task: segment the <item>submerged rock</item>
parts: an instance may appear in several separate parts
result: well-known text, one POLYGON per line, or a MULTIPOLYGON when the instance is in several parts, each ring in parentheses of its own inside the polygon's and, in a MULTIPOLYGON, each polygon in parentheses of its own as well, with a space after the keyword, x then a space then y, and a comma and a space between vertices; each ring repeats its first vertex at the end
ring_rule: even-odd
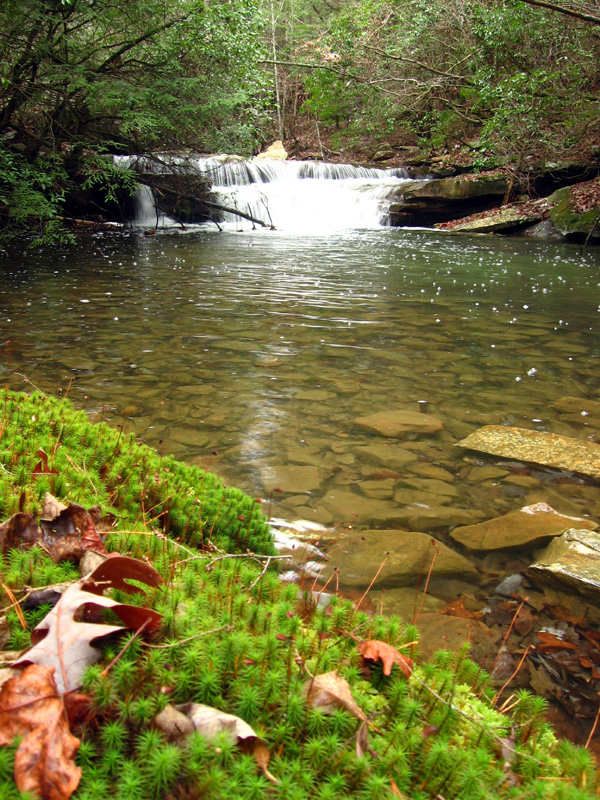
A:
POLYGON ((451 537, 472 551, 487 551, 538 546, 574 527, 592 530, 598 529, 598 524, 593 521, 561 514, 545 503, 537 503, 475 525, 459 527, 451 532, 451 537))
POLYGON ((555 434, 533 431, 525 429, 495 425, 489 425, 481 428, 460 442, 456 446, 467 448, 506 458, 535 463, 588 475, 595 478, 600 478, 600 445, 586 440, 580 440, 555 434))
POLYGON ((284 493, 292 493, 296 494, 314 491, 320 487, 324 478, 324 473, 316 466, 293 465, 283 466, 265 466, 260 469, 261 481, 266 491, 270 492, 277 489, 284 493))
POLYGON ((472 584, 480 582, 478 570, 467 558, 455 552, 428 534, 395 530, 366 530, 352 533, 342 539, 338 547, 330 552, 330 560, 323 573, 327 578, 335 569, 339 570, 340 581, 343 585, 355 587, 367 587, 385 560, 384 564, 373 586, 375 589, 415 586, 431 571, 430 584, 434 579, 457 578, 472 584))
POLYGON ((536 562, 530 566, 527 573, 532 581, 578 595, 591 604, 591 608, 596 610, 596 618, 600 613, 597 608, 600 603, 600 532, 571 528, 560 537, 553 540, 536 562))
POLYGON ((435 416, 408 409, 396 409, 376 412, 372 414, 354 419, 354 424, 358 427, 381 436, 392 438, 401 438, 411 433, 435 433, 443 430, 443 422, 435 416))

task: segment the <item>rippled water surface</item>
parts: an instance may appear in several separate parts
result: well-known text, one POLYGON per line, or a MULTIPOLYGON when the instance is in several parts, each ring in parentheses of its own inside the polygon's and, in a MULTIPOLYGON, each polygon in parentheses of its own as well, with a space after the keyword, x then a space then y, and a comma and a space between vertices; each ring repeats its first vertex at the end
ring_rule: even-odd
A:
MULTIPOLYGON (((600 516, 600 488, 541 469, 524 475, 503 464, 493 478, 478 470, 496 462, 455 447, 456 442, 483 424, 508 424, 595 440, 600 434, 587 417, 558 413, 552 404, 563 395, 600 399, 600 255, 597 250, 517 239, 455 237, 427 231, 378 230, 327 236, 290 236, 272 232, 220 233, 212 230, 184 235, 168 232, 152 238, 97 236, 73 253, 32 253, 5 264, 0 290, 0 367, 9 386, 19 386, 17 371, 48 392, 72 383, 68 396, 78 405, 107 405, 105 416, 144 437, 148 444, 221 473, 227 481, 264 498, 276 487, 277 513, 292 518, 308 518, 330 526, 351 518, 354 525, 370 525, 370 505, 386 501, 430 510, 417 529, 445 534, 452 523, 450 509, 473 511, 479 520, 541 499, 566 512, 600 516), (420 404, 445 422, 442 434, 389 441, 356 428, 352 420, 367 413, 406 406, 417 409, 420 404), (323 500, 336 489, 344 507, 323 500), (398 458, 380 447, 393 442, 398 458), (280 467, 314 467, 293 472, 280 467)), ((407 516, 406 527, 415 529, 416 519, 407 516)))

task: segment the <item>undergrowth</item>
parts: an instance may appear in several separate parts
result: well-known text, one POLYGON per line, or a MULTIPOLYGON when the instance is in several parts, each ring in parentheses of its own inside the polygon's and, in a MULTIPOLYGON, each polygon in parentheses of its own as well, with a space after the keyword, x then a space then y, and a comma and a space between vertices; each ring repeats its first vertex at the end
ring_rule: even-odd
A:
MULTIPOLYGON (((312 594, 284 581, 250 554, 209 553, 189 546, 197 535, 188 525, 182 532, 187 544, 142 530, 108 534, 106 547, 151 562, 164 578, 161 587, 126 596, 127 602, 150 606, 164 615, 162 631, 146 639, 131 633, 104 644, 103 659, 87 669, 83 689, 92 698, 87 716, 75 732, 82 742, 76 758, 84 773, 74 798, 88 800, 109 797, 119 800, 264 800, 335 800, 403 797, 412 800, 493 800, 497 798, 575 800, 594 797, 595 776, 590 753, 565 741, 559 741, 544 718, 543 702, 527 691, 516 693, 505 714, 498 711, 488 675, 468 659, 468 646, 456 653, 440 650, 429 663, 417 663, 409 679, 395 666, 387 677, 378 661, 367 664, 357 649, 356 641, 380 640, 411 654, 416 630, 396 617, 371 616, 343 598, 331 597, 326 607, 316 603, 312 594), (167 704, 204 703, 245 719, 265 743, 271 755, 268 771, 278 782, 269 781, 252 756, 224 734, 212 742, 197 733, 170 742, 154 721, 167 704), (336 670, 349 683, 354 699, 368 720, 368 744, 364 739, 364 725, 342 703, 330 710, 307 703, 306 689, 314 676, 336 670)), ((107 446, 100 460, 79 465, 91 474, 98 497, 76 469, 65 489, 81 493, 79 500, 110 501, 116 514, 130 521, 134 497, 125 510, 107 478, 113 460, 133 453, 141 483, 146 497, 156 490, 147 464, 165 461, 149 455, 132 440, 110 438, 109 428, 88 426, 77 416, 81 433, 74 438, 69 431, 72 408, 37 397, 31 401, 60 427, 60 446, 52 456, 56 468, 77 456, 69 443, 85 434, 88 454, 95 436, 107 446)), ((72 565, 55 565, 38 546, 26 552, 13 551, 0 560, 0 580, 17 596, 23 587, 75 578, 72 565)), ((14 401, 20 409, 20 424, 2 437, 2 459, 12 480, 42 439, 49 423, 31 419, 30 408, 22 397, 14 401), (40 440, 31 438, 40 425, 40 440)), ((0 800, 23 800, 12 780, 13 746, 0 748, 0 800)), ((13 608, 7 613, 13 643, 22 648, 41 612, 31 613, 24 623, 13 608)), ((11 509, 10 492, 26 491, 29 505, 41 501, 25 480, 4 489, 2 502, 11 509)), ((169 489, 161 502, 174 504, 173 484, 191 472, 169 461, 169 489)), ((223 540, 238 541, 224 524, 217 529, 223 540)), ((4 396, 5 421, 11 399, 4 396)), ((118 590, 111 591, 116 600, 125 600, 118 590)))

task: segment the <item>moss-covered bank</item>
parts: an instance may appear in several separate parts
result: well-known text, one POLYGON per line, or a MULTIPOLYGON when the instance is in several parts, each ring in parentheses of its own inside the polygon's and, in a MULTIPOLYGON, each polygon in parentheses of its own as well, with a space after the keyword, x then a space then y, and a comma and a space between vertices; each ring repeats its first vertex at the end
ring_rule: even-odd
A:
MULTIPOLYGON (((243 551, 236 556, 201 548, 209 539, 233 550, 271 551, 268 528, 250 497, 223 489, 216 478, 164 458, 101 424, 93 427, 68 404, 39 396, 3 394, 0 418, 1 500, 5 517, 20 507, 36 511, 45 490, 82 504, 107 503, 119 519, 105 543, 108 548, 151 562, 164 579, 160 586, 128 597, 128 602, 151 607, 163 615, 161 630, 149 637, 132 634, 105 642, 101 660, 88 668, 82 686, 89 703, 72 730, 82 741, 76 757, 83 774, 74 798, 129 800, 152 798, 223 798, 227 800, 381 798, 555 798, 577 800, 594 796, 595 778, 590 754, 556 738, 543 717, 544 701, 526 692, 517 692, 501 711, 486 674, 468 659, 466 646, 458 655, 441 650, 430 663, 416 664, 412 672, 398 656, 386 676, 381 658, 387 653, 415 654, 416 629, 396 618, 371 617, 340 597, 320 604, 243 551), (251 725, 270 755, 269 764, 224 732, 211 741, 195 730, 186 734, 158 723, 159 712, 189 702, 205 704, 242 718, 251 725), (321 675, 334 672, 347 683, 349 695, 336 691, 319 700, 311 690, 321 675), (153 534, 153 520, 178 539, 153 534)), ((73 563, 55 564, 40 547, 6 552, 0 563, 0 581, 19 600, 33 587, 79 577, 73 563)), ((47 606, 35 607, 21 614, 6 601, 10 637, 5 649, 25 649, 32 627, 49 611, 47 606)), ((0 799, 21 798, 12 777, 15 744, 0 748, 0 799)), ((112 589, 115 600, 123 601, 122 592, 112 589)))

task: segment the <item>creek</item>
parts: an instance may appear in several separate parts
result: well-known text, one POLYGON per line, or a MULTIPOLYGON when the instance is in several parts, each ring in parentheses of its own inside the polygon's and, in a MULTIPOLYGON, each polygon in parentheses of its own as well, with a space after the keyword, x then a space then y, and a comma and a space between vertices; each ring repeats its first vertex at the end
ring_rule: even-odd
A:
MULTIPOLYGON (((365 175, 358 195, 376 199, 377 212, 327 216, 327 209, 339 209, 337 192, 348 179, 306 181, 286 227, 280 214, 279 230, 253 230, 232 219, 221 233, 213 224, 181 231, 174 225, 148 237, 135 230, 121 235, 93 234, 74 251, 34 251, 15 256, 5 264, 0 290, 0 376, 12 389, 23 385, 19 372, 45 391, 67 390, 72 401, 135 433, 157 449, 217 472, 229 483, 265 499, 276 517, 311 520, 329 527, 370 527, 369 505, 391 500, 405 489, 408 504, 427 511, 417 529, 447 541, 454 508, 473 513, 476 520, 496 516, 534 502, 545 501, 561 512, 600 519, 600 486, 564 472, 528 468, 464 451, 455 444, 483 424, 507 424, 597 441, 599 433, 585 417, 557 412, 553 402, 565 395, 600 399, 600 252, 574 246, 515 238, 455 236, 431 231, 381 227, 381 193, 365 175), (359 429, 352 421, 374 411, 420 407, 443 420, 443 432, 391 441, 359 429), (307 209, 315 224, 309 228, 300 210, 307 209), (400 457, 393 458, 383 444, 395 446, 400 457), (341 505, 327 500, 332 493, 345 499, 341 505), (494 475, 479 468, 498 465, 494 475)), ((514 569, 513 555, 498 553, 478 560, 480 567, 500 576, 514 569)), ((364 570, 370 581, 380 563, 365 563, 364 570)))

